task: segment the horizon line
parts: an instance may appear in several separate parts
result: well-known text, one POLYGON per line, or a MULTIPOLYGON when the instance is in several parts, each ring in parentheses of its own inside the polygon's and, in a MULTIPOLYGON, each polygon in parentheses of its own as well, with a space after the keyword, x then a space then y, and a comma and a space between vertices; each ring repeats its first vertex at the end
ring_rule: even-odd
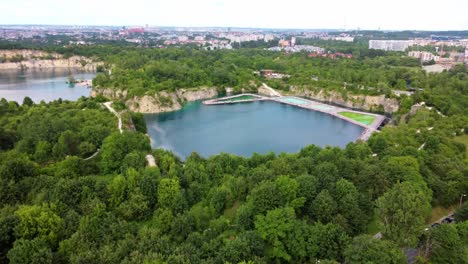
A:
MULTIPOLYGON (((340 31, 344 32, 359 31, 366 31, 389 32, 417 31, 422 32, 468 32, 468 29, 446 29, 442 30, 414 29, 369 29, 355 28, 351 29, 335 28, 289 28, 267 27, 259 27, 225 26, 166 26, 158 25, 160 26, 152 25, 148 24, 148 28, 182 28, 186 29, 191 28, 199 28, 203 29, 208 28, 225 28, 227 29, 231 28, 244 29, 254 29, 277 30, 308 30, 331 31, 340 31)), ((0 24, 0 28, 2 26, 67 26, 72 27, 72 26, 95 27, 139 27, 146 28, 146 23, 145 25, 137 24, 133 25, 129 24, 124 25, 98 24, 37 24, 0 24)))

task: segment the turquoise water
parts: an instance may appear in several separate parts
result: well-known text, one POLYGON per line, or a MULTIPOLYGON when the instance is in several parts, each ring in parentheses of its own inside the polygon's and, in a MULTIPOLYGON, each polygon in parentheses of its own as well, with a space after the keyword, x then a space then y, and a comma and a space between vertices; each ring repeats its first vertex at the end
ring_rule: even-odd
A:
POLYGON ((37 71, 29 70, 25 71, 11 70, 4 70, 0 71, 0 98, 5 98, 10 101, 16 101, 21 104, 25 96, 29 96, 33 101, 37 103, 43 100, 47 102, 60 98, 68 100, 76 100, 82 96, 88 96, 91 90, 85 87, 76 85, 71 88, 66 82, 70 73, 77 80, 94 78, 95 74, 93 73, 78 71, 71 71, 67 69, 57 69, 55 70, 41 70, 37 71))
POLYGON ((311 107, 318 110, 322 110, 326 111, 334 109, 333 108, 328 106, 316 104, 311 105, 311 107))
POLYGON ((327 145, 343 147, 348 143, 357 139, 362 132, 363 128, 330 115, 293 106, 270 101, 257 101, 251 103, 216 105, 210 106, 204 105, 199 102, 191 103, 179 111, 167 113, 145 115, 149 134, 152 140, 152 147, 171 150, 181 158, 187 157, 191 152, 195 151, 205 157, 225 152, 245 156, 251 156, 254 152, 265 153, 272 151, 277 153, 284 152, 294 153, 310 144, 315 144, 323 147, 327 145))
POLYGON ((297 98, 289 97, 284 97, 286 98, 282 98, 281 100, 287 102, 299 105, 306 104, 310 102, 297 98))
MULTIPOLYGON (((310 101, 304 100, 299 98, 289 97, 285 97, 280 100, 298 105, 301 105, 310 103, 310 101)), ((310 107, 319 110, 328 111, 333 109, 334 108, 325 105, 317 104, 310 104, 310 107)))

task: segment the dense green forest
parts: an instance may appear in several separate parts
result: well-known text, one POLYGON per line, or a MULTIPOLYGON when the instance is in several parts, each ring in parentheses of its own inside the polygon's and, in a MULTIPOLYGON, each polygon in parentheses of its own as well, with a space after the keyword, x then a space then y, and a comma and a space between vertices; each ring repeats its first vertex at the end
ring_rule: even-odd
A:
MULTIPOLYGON (((105 61, 106 65, 94 81, 97 86, 127 89, 133 94, 207 85, 240 87, 264 80, 251 71, 268 68, 292 75, 276 85, 300 85, 341 90, 340 81, 349 83, 347 92, 387 94, 391 88, 403 89, 408 84, 425 89, 400 100, 405 113, 366 142, 349 143, 345 148, 306 146, 298 153, 264 154, 242 157, 223 153, 210 157, 201 157, 196 152, 183 161, 169 151, 151 149, 141 114, 128 113, 127 118, 133 120, 137 130, 118 133, 116 117, 102 105, 106 98, 82 98, 75 102, 61 101, 35 104, 27 97, 21 105, 0 99, 0 262, 24 263, 318 263, 393 263, 407 263, 402 248, 420 248, 418 263, 465 263, 468 252, 468 203, 456 212, 457 223, 428 229, 432 207, 458 205, 460 197, 468 192, 467 141, 468 122, 467 105, 468 71, 462 66, 440 74, 425 74, 412 61, 397 54, 360 55, 353 59, 308 58, 306 54, 285 54, 258 49, 244 49, 233 51, 207 51, 192 49, 145 49, 130 47, 98 45, 93 47, 47 47, 50 51, 88 56, 105 61), (429 106, 410 113, 411 105, 422 100, 429 106), (149 167, 144 157, 153 154, 157 166, 149 167), (382 239, 371 237, 380 230, 382 239), (358 85, 374 88, 361 90, 358 85)), ((126 107, 117 102, 112 105, 119 111, 126 107)))
POLYGON ((420 69, 418 60, 390 53, 382 56, 372 55, 358 55, 353 59, 308 58, 306 53, 286 54, 255 49, 246 49, 234 51, 210 51, 183 49, 165 49, 161 50, 137 49, 106 56, 113 73, 100 73, 93 82, 98 87, 108 87, 127 90, 130 96, 160 91, 203 86, 234 87, 239 91, 243 88, 251 89, 252 81, 258 83, 262 81, 277 89, 289 90, 291 85, 313 90, 321 89, 338 91, 345 94, 359 94, 374 95, 383 94, 392 98, 392 89, 407 90, 410 86, 420 89, 413 99, 414 103, 425 101, 428 105, 437 107, 444 114, 466 113, 468 98, 468 70, 463 66, 438 74, 429 74, 420 69), (262 69, 271 69, 292 76, 282 80, 269 80, 252 73, 262 69))
POLYGON ((232 87, 238 92, 244 89, 255 90, 262 81, 274 88, 287 91, 293 86, 313 90, 323 90, 336 91, 343 94, 383 95, 396 98, 401 101, 405 99, 392 94, 392 90, 406 90, 413 88, 417 90, 415 95, 401 104, 406 105, 424 101, 430 106, 434 106, 445 115, 466 113, 468 98, 468 69, 461 65, 452 70, 437 74, 427 73, 421 69, 417 59, 404 56, 399 53, 370 50, 358 44, 341 43, 336 41, 318 41, 321 45, 332 51, 353 53, 355 57, 351 59, 309 58, 306 53, 286 54, 259 49, 224 50, 208 51, 189 48, 149 49, 135 48, 126 48, 117 46, 69 47, 56 47, 52 50, 64 54, 77 54, 105 61, 106 64, 93 82, 96 87, 123 89, 129 92, 127 96, 139 96, 160 91, 172 91, 178 88, 190 88, 203 86, 232 87), (290 75, 291 77, 278 80, 266 79, 253 73, 262 69, 270 69, 290 75))
MULTIPOLYGON (((77 103, 56 101, 49 104, 34 104, 28 99, 21 105, 3 100, 0 104, 2 134, 0 160, 0 228, 1 259, 13 263, 187 263, 267 263, 275 262, 312 263, 319 259, 323 263, 361 263, 365 262, 406 263, 400 247, 429 245, 427 257, 434 263, 464 263, 467 250, 467 221, 425 232, 425 224, 433 205, 452 205, 468 188, 466 157, 466 146, 456 141, 454 135, 463 136, 468 119, 461 115, 444 117, 431 110, 422 110, 397 127, 388 127, 365 143, 350 143, 345 149, 308 146, 296 154, 256 154, 249 158, 225 154, 204 158, 194 153, 184 162, 169 152, 162 150, 151 151, 147 137, 138 132, 117 133, 115 117, 100 104, 102 99, 81 99, 77 103), (384 240, 366 235, 376 215, 384 240), (144 156, 150 152, 155 156, 157 167, 147 167, 144 156), (101 150, 95 159, 85 160, 98 146, 101 150)), ((466 213, 459 216, 466 221, 466 213)))
MULTIPOLYGON (((405 105, 424 101, 430 106, 434 106, 445 115, 466 113, 468 106, 468 69, 460 65, 452 70, 437 74, 427 73, 420 68, 420 63, 418 59, 405 56, 401 53, 367 49, 367 42, 359 41, 352 43, 329 40, 311 40, 305 39, 298 42, 320 46, 331 52, 341 52, 354 54, 352 59, 309 58, 307 53, 287 54, 259 49, 244 48, 239 50, 224 50, 208 51, 195 47, 168 48, 164 49, 152 48, 130 47, 123 45, 110 45, 106 44, 89 46, 69 45, 62 46, 48 45, 37 47, 50 52, 57 52, 66 56, 80 55, 92 58, 97 61, 104 61, 106 65, 98 68, 100 72, 93 82, 96 87, 123 89, 129 92, 126 96, 141 96, 147 93, 152 94, 159 91, 172 91, 178 88, 190 88, 204 86, 233 87, 237 93, 244 89, 255 90, 262 81, 274 88, 287 91, 293 86, 317 91, 322 90, 337 91, 345 96, 350 94, 381 95, 396 98, 401 101, 405 99, 392 94, 392 90, 404 90, 413 89, 417 90, 415 96, 402 103, 405 105), (271 69, 291 76, 278 80, 266 79, 253 73, 262 69, 271 69)), ((28 42, 11 43, 3 43, 4 48, 28 48, 28 42)))

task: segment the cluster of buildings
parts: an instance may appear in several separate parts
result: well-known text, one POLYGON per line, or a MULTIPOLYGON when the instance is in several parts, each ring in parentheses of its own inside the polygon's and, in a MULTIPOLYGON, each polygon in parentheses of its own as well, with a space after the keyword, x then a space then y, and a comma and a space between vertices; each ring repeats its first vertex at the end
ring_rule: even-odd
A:
POLYGON ((206 40, 204 36, 198 36, 191 38, 186 37, 188 36, 181 36, 172 38, 163 41, 163 46, 178 45, 193 44, 201 46, 208 50, 219 49, 231 49, 233 48, 229 41, 227 40, 213 39, 207 39, 206 40))
POLYGON ((297 45, 293 46, 284 46, 286 47, 279 46, 270 48, 267 50, 274 51, 283 51, 289 53, 304 52, 308 52, 323 53, 325 50, 323 48, 315 46, 309 45, 297 45))
POLYGON ((408 52, 408 56, 413 57, 420 59, 422 63, 426 62, 433 61, 437 64, 448 65, 468 63, 468 49, 463 52, 464 53, 456 52, 438 52, 435 54, 431 52, 421 51, 412 51, 408 52))
POLYGON ((301 52, 306 51, 306 52, 323 53, 324 49, 320 47, 309 45, 296 45, 296 37, 291 37, 291 39, 290 40, 284 39, 279 40, 278 42, 278 46, 269 48, 268 50, 273 51, 283 51, 289 53, 301 52))
POLYGON ((422 63, 423 62, 428 62, 432 60, 434 60, 435 61, 440 59, 440 56, 436 55, 432 54, 434 53, 423 51, 410 51, 409 53, 408 51, 408 56, 420 59, 422 63))
POLYGON ((446 47, 464 47, 468 48, 468 39, 464 39, 452 37, 431 36, 430 38, 416 38, 408 40, 369 40, 369 49, 377 49, 391 51, 405 51, 408 47, 413 46, 423 46, 446 47))
POLYGON ((353 56, 352 54, 348 54, 339 52, 333 53, 330 52, 326 53, 320 53, 312 52, 314 53, 309 53, 308 56, 310 58, 318 58, 318 57, 335 59, 336 58, 353 58, 353 56))
POLYGON ((457 64, 463 64, 468 65, 468 39, 463 39, 455 37, 450 37, 432 36, 429 38, 418 38, 407 40, 369 40, 369 48, 388 51, 405 51, 411 47, 414 47, 411 49, 421 49, 421 51, 417 50, 409 51, 408 56, 420 59, 422 64, 435 64, 435 65, 427 68, 433 71, 441 71, 452 67, 457 64))
POLYGON ((251 33, 237 32, 221 32, 213 35, 217 36, 215 37, 227 39, 232 42, 238 42, 238 43, 250 41, 263 41, 268 42, 273 40, 277 38, 279 36, 272 34, 251 33))
POLYGON ((332 34, 334 35, 327 33, 329 32, 307 32, 302 35, 302 37, 307 38, 319 39, 324 40, 333 40, 349 42, 354 42, 355 36, 363 36, 358 34, 356 35, 352 35, 348 33, 332 34))

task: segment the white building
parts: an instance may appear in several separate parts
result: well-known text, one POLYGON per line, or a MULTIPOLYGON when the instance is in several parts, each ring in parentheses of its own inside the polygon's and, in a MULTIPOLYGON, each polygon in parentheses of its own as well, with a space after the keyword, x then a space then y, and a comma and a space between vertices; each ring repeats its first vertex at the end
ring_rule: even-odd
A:
POLYGON ((267 34, 265 35, 264 36, 264 41, 267 42, 273 40, 274 40, 275 37, 272 35, 267 34))
POLYGON ((354 37, 350 36, 341 36, 333 38, 338 41, 352 42, 354 41, 354 37))
POLYGON ((433 60, 437 61, 439 58, 439 56, 437 56, 431 53, 432 52, 418 51, 410 51, 409 53, 408 51, 408 56, 416 58, 418 58, 423 62, 425 62, 433 60))
POLYGON ((410 43, 410 41, 400 40, 370 40, 369 43, 369 49, 376 49, 390 51, 405 51, 408 47, 410 43))

